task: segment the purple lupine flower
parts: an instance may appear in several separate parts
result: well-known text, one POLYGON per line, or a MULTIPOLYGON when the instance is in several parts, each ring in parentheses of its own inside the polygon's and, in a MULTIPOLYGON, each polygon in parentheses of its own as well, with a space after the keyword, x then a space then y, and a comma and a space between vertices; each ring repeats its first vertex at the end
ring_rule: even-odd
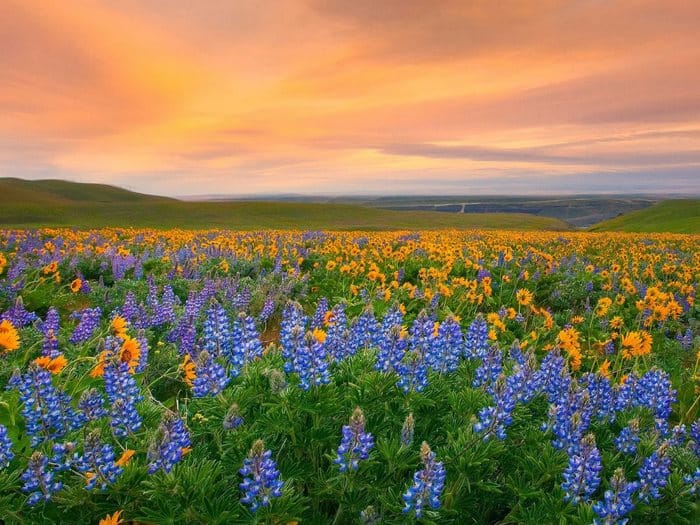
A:
POLYGON ((615 438, 614 442, 617 449, 624 454, 632 454, 636 453, 638 443, 640 442, 639 429, 639 420, 635 418, 631 420, 627 426, 623 428, 618 437, 615 438))
POLYGON ((698 419, 690 425, 689 439, 688 446, 696 455, 700 457, 700 419, 698 419))
POLYGON ((267 321, 274 312, 275 308, 275 302, 273 296, 268 296, 265 301, 262 308, 259 316, 259 320, 263 323, 267 321))
POLYGON ((1 470, 7 467, 14 457, 14 454, 12 450, 13 446, 12 441, 7 434, 7 428, 3 425, 0 424, 0 470, 1 470))
POLYGON ((371 434, 365 431, 365 418, 362 410, 358 407, 354 411, 350 419, 349 425, 342 426, 342 439, 337 451, 337 455, 334 463, 338 464, 341 472, 345 472, 348 470, 357 470, 359 465, 359 461, 368 458, 371 450, 374 446, 374 440, 371 434))
POLYGON ((600 453, 596 445, 594 434, 587 434, 582 440, 577 452, 569 457, 569 462, 567 467, 563 474, 564 480, 562 484, 562 488, 565 492, 564 500, 576 504, 582 501, 588 501, 597 488, 600 483, 600 474, 602 470, 602 465, 600 453))
POLYGON ((149 448, 147 455, 149 461, 148 472, 152 474, 161 469, 169 473, 175 464, 179 462, 191 445, 189 433, 182 419, 172 412, 167 412, 164 416, 157 432, 156 438, 149 448))
POLYGON ((684 482, 690 486, 688 490, 689 493, 694 495, 700 492, 700 467, 697 467, 693 473, 688 475, 684 476, 684 482))
POLYGON ((407 513, 414 511, 417 518, 422 517, 424 507, 428 506, 437 510, 440 506, 440 496, 444 486, 446 473, 442 462, 437 462, 434 451, 433 453, 428 444, 424 441, 421 447, 421 460, 423 464, 423 469, 415 472, 413 478, 413 485, 403 495, 403 500, 405 504, 403 512, 407 513))
POLYGON ((326 313, 329 309, 329 305, 327 299, 323 297, 319 299, 319 300, 313 317, 311 321, 311 328, 324 329, 324 321, 326 313))
POLYGON ((136 409, 136 403, 141 400, 142 396, 134 378, 129 369, 128 363, 122 362, 110 363, 105 365, 103 377, 105 384, 105 388, 110 405, 111 426, 116 436, 123 437, 140 429, 142 422, 141 418, 136 409))
POLYGON ((4 312, 0 316, 0 321, 4 320, 8 320, 17 328, 23 328, 39 318, 34 312, 27 311, 20 295, 10 309, 4 312))
POLYGON ((626 482, 623 468, 618 468, 614 473, 610 481, 610 488, 604 492, 604 501, 598 501, 593 504, 593 510, 601 520, 594 518, 594 525, 624 525, 628 520, 624 517, 634 509, 633 497, 639 486, 638 482, 626 482))
POLYGON ((270 450, 265 450, 264 442, 260 439, 254 442, 243 465, 239 472, 244 478, 239 487, 245 493, 240 502, 249 506, 252 512, 257 511, 260 506, 266 507, 270 505, 271 500, 281 496, 284 483, 279 477, 279 472, 270 450))
POLYGON ((40 451, 35 451, 28 460, 27 468, 22 474, 20 478, 24 483, 21 491, 29 493, 29 497, 27 501, 27 505, 34 506, 41 501, 49 501, 52 495, 60 490, 63 485, 60 481, 54 481, 55 473, 49 466, 49 458, 40 451))
POLYGON ((75 458, 73 463, 76 469, 86 475, 86 484, 85 489, 90 490, 99 486, 100 490, 104 492, 109 484, 114 483, 123 471, 123 468, 117 465, 115 461, 115 453, 112 446, 101 441, 99 432, 93 430, 85 439, 83 455, 75 458))
POLYGON ((304 336, 308 319, 303 313, 300 303, 289 301, 284 308, 280 325, 280 342, 282 349, 282 356, 285 361, 284 368, 286 373, 292 373, 295 369, 296 353, 303 345, 304 336))
POLYGON ((671 458, 668 454, 669 445, 665 441, 653 454, 645 459, 639 472, 640 481, 639 494, 640 501, 649 502, 650 498, 658 500, 661 496, 659 490, 666 487, 670 473, 671 458))
POLYGON ((345 311, 345 307, 341 302, 332 308, 330 317, 328 318, 325 326, 326 332, 326 337, 325 346, 328 357, 331 362, 337 362, 351 355, 353 350, 352 339, 352 335, 348 329, 345 311))
POLYGON ((90 339, 99 326, 101 316, 102 312, 99 306, 94 308, 87 308, 79 312, 70 315, 79 319, 78 324, 74 330, 69 340, 72 344, 78 344, 86 341, 90 339))
POLYGON ((58 337, 60 319, 58 311, 55 307, 51 307, 47 313, 45 321, 41 322, 39 326, 39 331, 43 334, 42 351, 42 355, 53 359, 61 353, 58 347, 58 337))
POLYGON ((228 385, 230 378, 223 366, 216 362, 207 350, 202 350, 198 356, 196 362, 196 376, 193 382, 193 393, 194 397, 205 397, 209 395, 213 396, 219 394, 228 385))

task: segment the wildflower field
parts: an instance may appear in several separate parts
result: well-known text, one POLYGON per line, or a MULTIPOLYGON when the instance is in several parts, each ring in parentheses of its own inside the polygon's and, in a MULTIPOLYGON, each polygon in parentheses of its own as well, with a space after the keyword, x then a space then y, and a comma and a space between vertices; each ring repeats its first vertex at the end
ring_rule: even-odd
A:
POLYGON ((695 302, 700 284, 700 235, 478 231, 364 232, 254 232, 109 229, 89 230, 0 230, 0 520, 5 523, 267 523, 271 524, 528 523, 700 523, 700 305, 695 302))

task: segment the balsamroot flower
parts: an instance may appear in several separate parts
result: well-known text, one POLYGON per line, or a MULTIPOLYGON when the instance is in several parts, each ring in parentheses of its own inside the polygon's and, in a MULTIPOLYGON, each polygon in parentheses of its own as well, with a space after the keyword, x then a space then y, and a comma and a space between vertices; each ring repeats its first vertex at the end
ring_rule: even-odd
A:
POLYGON ((17 330, 11 321, 7 319, 0 321, 0 351, 4 354, 17 350, 20 345, 20 339, 17 330))

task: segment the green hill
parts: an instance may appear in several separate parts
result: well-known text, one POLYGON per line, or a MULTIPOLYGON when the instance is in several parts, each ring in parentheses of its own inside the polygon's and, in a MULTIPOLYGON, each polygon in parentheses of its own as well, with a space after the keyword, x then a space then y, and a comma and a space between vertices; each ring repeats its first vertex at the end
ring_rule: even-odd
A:
POLYGON ((531 230, 567 230, 570 226, 557 219, 512 213, 474 214, 452 214, 437 212, 410 212, 386 210, 348 204, 333 204, 247 201, 243 202, 190 202, 136 193, 108 185, 75 183, 55 180, 31 181, 5 178, 0 180, 0 227, 29 227, 56 226, 85 228, 114 226, 121 227, 181 228, 188 229, 225 228, 245 230, 266 229, 351 229, 374 230, 405 229, 476 228, 531 230))
POLYGON ((700 199, 684 199, 680 200, 669 200, 660 202, 648 208, 628 213, 600 223, 592 227, 591 231, 655 232, 688 233, 700 233, 700 199))

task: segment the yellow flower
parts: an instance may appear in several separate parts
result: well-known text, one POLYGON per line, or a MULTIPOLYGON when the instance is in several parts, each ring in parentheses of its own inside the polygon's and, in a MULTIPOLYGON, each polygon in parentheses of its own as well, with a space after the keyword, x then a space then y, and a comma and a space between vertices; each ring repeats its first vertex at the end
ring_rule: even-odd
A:
POLYGON ((19 348, 20 342, 19 335, 14 325, 7 319, 0 322, 0 350, 6 354, 19 348))
POLYGON ((526 289, 519 289, 516 293, 516 297, 518 304, 523 306, 527 306, 531 304, 533 299, 533 295, 531 291, 526 289))
POLYGON ((196 367, 189 354, 185 354, 182 364, 180 366, 184 373, 184 380, 187 385, 191 387, 193 386, 193 382, 196 377, 196 367))
POLYGON ((127 336, 123 342, 119 352, 119 360, 128 364, 131 373, 133 374, 136 368, 139 364, 141 354, 140 349, 140 344, 138 340, 131 338, 127 336))
POLYGON ((76 293, 81 290, 82 284, 82 280, 78 278, 76 278, 71 282, 70 286, 71 292, 76 293))
POLYGON ((100 520, 98 525, 118 525, 122 522, 120 517, 123 511, 119 510, 110 515, 109 514, 100 520))
POLYGON ((122 467, 127 465, 131 460, 131 459, 135 453, 135 451, 130 449, 126 449, 115 463, 117 466, 122 467))
POLYGON ((610 373, 609 369, 611 364, 609 360, 607 358, 600 366, 598 371, 600 375, 608 379, 610 379, 610 373))
POLYGON ((632 357, 644 356, 651 352, 653 339, 650 333, 643 331, 633 331, 626 334, 622 340, 622 354, 624 358, 629 359, 632 357))
POLYGON ((327 271, 331 271, 335 269, 336 267, 336 262, 332 260, 331 260, 327 262, 326 267, 325 267, 327 271))
POLYGON ((115 336, 122 338, 126 337, 126 332, 128 325, 127 321, 124 317, 117 315, 112 320, 111 325, 111 329, 115 336))
POLYGON ((316 341, 320 343, 324 343, 326 340, 326 332, 321 329, 317 328, 316 327, 313 331, 313 336, 316 341))
POLYGON ((53 374, 57 374, 61 372, 63 368, 67 365, 67 361, 65 357, 61 354, 53 359, 47 356, 42 356, 35 359, 34 362, 37 365, 49 371, 53 374))

